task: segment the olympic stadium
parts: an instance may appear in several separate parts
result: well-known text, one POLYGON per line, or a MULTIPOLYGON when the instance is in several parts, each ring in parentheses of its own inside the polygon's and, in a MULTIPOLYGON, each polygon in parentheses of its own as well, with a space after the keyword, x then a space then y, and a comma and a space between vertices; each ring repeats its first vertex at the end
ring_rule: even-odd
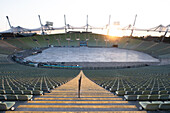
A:
MULTIPOLYGON (((15 27, 11 23, 11 14, 10 19, 6 16, 10 29, 0 32, 0 112, 5 113, 170 113, 170 42, 169 29, 170 25, 165 26, 161 24, 155 27, 149 28, 137 28, 135 27, 137 16, 136 14, 133 24, 124 27, 120 26, 120 22, 116 21, 112 24, 110 14, 108 24, 103 27, 92 26, 88 19, 88 14, 86 17, 86 25, 78 27, 70 25, 66 21, 66 15, 64 15, 64 27, 54 27, 52 21, 48 21, 44 25, 39 14, 38 16, 40 27, 32 29, 19 26, 15 27), (119 33, 120 36, 112 36, 111 33, 119 33), (141 32, 140 35, 135 35, 134 32, 141 32), (123 32, 129 32, 125 36, 123 32), (146 35, 154 33, 154 35, 146 35), (155 36, 156 33, 160 34, 155 36)), ((70 11, 76 12, 76 16, 80 10, 71 10, 75 5, 81 9, 79 6, 84 5, 82 1, 81 5, 74 3, 68 5, 64 3, 64 7, 55 2, 58 6, 52 7, 53 4, 45 4, 46 8, 42 7, 43 1, 41 1, 41 7, 38 6, 37 1, 31 2, 31 7, 36 4, 36 8, 39 7, 37 10, 47 10, 48 14, 48 18, 55 18, 58 22, 59 17, 58 10, 62 11, 70 7, 70 11), (53 15, 54 17, 49 16, 52 11, 50 8, 59 8, 54 10, 53 15), (57 19, 55 17, 57 14, 57 19)), ((103 13, 98 9, 107 9, 108 3, 106 8, 104 4, 101 5, 103 8, 96 8, 101 17, 95 22, 101 23, 100 18, 103 18, 106 12, 103 13)), ((151 17, 150 11, 144 12, 150 15, 142 17, 149 17, 147 21, 144 18, 138 21, 142 24, 141 20, 147 22, 151 17)), ((34 11, 29 7, 26 15, 24 11, 26 18, 31 11, 31 20, 34 11)), ((129 8, 125 9, 120 3, 122 11, 133 7, 123 2, 129 8)), ((113 13, 116 13, 121 14, 120 7, 113 13)), ((128 21, 130 16, 124 16, 124 21, 128 21)), ((26 20, 20 21, 22 19, 13 19, 27 24, 26 20)), ((14 6, 17 11, 19 1, 16 5, 9 7, 9 9, 14 6)), ((156 6, 156 1, 154 1, 154 5, 149 5, 149 8, 156 6)), ((4 12, 5 12, 6 7, 1 6, 4 12)), ((163 12, 166 7, 162 8, 158 7, 163 12)), ((136 3, 141 5, 134 9, 137 11, 138 7, 143 6, 139 3, 136 3)), ((90 8, 90 4, 88 3, 86 8, 90 8)), ((114 7, 111 5, 108 12, 114 7)), ((158 21, 158 12, 155 19, 158 21)), ((81 21, 78 17, 77 23, 81 21)), ((20 8, 17 13, 22 11, 20 7, 20 8)), ((162 21, 168 18, 161 18, 162 21)), ((33 26, 34 24, 27 22, 33 26)), ((24 7, 26 7, 24 0, 24 7)), ((76 19, 74 17, 73 23, 76 19)), ((142 12, 146 9, 145 7, 142 12)), ((92 5, 94 10, 94 5, 92 5)), ((43 12, 44 15, 46 11, 43 12)))
POLYGON ((61 34, 25 37, 9 38, 0 41, 0 48, 1 52, 0 61, 0 72, 1 78, 0 85, 0 98, 3 104, 5 103, 6 107, 4 106, 0 108, 2 110, 8 110, 5 112, 30 112, 34 113, 43 112, 108 112, 124 113, 127 112, 140 113, 169 112, 169 102, 170 86, 169 88, 170 80, 170 68, 169 61, 170 56, 169 43, 150 41, 133 37, 114 37, 92 33, 65 33, 61 34), (81 77, 81 86, 78 88, 80 80, 81 77), (65 38, 71 37, 69 41, 65 38), (79 36, 79 40, 77 40, 77 36, 79 36))

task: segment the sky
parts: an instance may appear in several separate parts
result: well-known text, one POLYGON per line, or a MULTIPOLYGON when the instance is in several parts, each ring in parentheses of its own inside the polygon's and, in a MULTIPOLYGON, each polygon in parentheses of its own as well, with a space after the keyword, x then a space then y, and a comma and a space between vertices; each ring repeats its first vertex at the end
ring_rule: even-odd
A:
POLYGON ((111 15, 111 26, 116 21, 120 21, 120 26, 123 27, 130 25, 128 24, 133 24, 134 18, 137 13, 137 18, 136 22, 135 27, 144 29, 151 28, 157 26, 161 24, 166 26, 170 24, 170 15, 168 14, 170 10, 169 3, 170 5, 170 0, 0 0, 0 31, 3 31, 9 29, 8 23, 5 16, 9 16, 10 21, 13 26, 21 26, 25 28, 36 28, 40 27, 39 18, 38 20, 38 15, 41 15, 41 20, 44 25, 46 21, 50 21, 54 23, 54 27, 64 27, 64 13, 66 16, 67 23, 73 26, 82 26, 86 24, 86 14, 89 18, 89 25, 98 27, 102 27, 108 24, 109 19, 109 15, 111 15))

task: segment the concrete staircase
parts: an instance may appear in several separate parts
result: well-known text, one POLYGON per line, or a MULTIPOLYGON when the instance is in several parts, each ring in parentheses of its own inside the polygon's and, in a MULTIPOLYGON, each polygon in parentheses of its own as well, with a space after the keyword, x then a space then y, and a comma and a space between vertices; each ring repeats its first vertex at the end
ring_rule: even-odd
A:
POLYGON ((33 101, 29 101, 26 103, 18 106, 15 111, 7 111, 7 113, 38 113, 74 113, 72 112, 81 113, 94 113, 92 112, 101 113, 146 113, 146 111, 138 111, 138 108, 134 105, 131 104, 127 101, 125 101, 99 86, 90 80, 84 75, 82 71, 81 71, 78 76, 73 79, 65 84, 57 88, 50 93, 44 93, 46 94, 36 98, 35 97, 33 101), (79 80, 81 76, 81 85, 80 98, 78 98, 78 92, 79 80))

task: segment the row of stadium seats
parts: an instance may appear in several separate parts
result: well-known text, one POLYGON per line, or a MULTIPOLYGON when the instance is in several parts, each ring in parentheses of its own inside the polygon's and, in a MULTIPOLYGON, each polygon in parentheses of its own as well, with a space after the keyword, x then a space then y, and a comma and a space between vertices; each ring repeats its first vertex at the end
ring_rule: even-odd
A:
POLYGON ((8 63, 9 63, 9 61, 7 57, 9 56, 0 54, 0 62, 1 64, 8 63))
POLYGON ((21 79, 22 80, 18 80, 11 78, 6 77, 1 79, 3 80, 0 83, 0 89, 9 90, 36 90, 49 91, 49 90, 59 86, 60 85, 64 83, 58 83, 57 81, 57 83, 45 77, 36 78, 32 79, 29 80, 28 78, 26 83, 26 81, 21 79))
MULTIPOLYGON (((10 44, 15 46, 21 49, 27 49, 37 47, 48 47, 48 45, 61 46, 79 46, 79 41, 82 40, 86 40, 90 43, 87 44, 90 46, 106 46, 106 43, 104 39, 105 39, 105 36, 96 34, 86 34, 86 36, 83 34, 79 34, 79 36, 76 36, 76 34, 60 34, 56 35, 41 36, 27 37, 26 37, 14 39, 10 39, 4 40, 10 44), (68 39, 70 40, 67 40, 68 39)), ((111 40, 107 43, 108 46, 112 46, 112 43, 109 43, 111 40)))
POLYGON ((157 100, 161 101, 165 101, 170 100, 170 94, 163 94, 159 95, 124 95, 125 100, 132 101, 159 101, 157 100))
POLYGON ((134 90, 135 91, 148 91, 146 90, 155 91, 162 91, 164 90, 169 91, 170 89, 168 79, 166 81, 165 78, 160 77, 159 79, 159 77, 155 78, 152 77, 147 79, 143 79, 146 77, 144 77, 139 80, 138 78, 134 77, 135 78, 130 77, 126 78, 128 77, 118 77, 120 78, 116 77, 118 78, 114 78, 114 80, 111 80, 105 81, 102 83, 98 83, 98 84, 106 89, 110 90, 112 92, 121 91, 125 93, 125 91, 129 91, 130 94, 130 90, 132 94, 134 90))
MULTIPOLYGON (((143 88, 122 88, 124 87, 119 88, 115 87, 112 87, 108 89, 111 91, 111 92, 120 91, 145 91, 150 90, 151 91, 155 91, 160 90, 158 91, 165 90, 170 91, 170 87, 159 87, 145 88, 141 87, 143 88)), ((109 88, 105 87, 107 89, 109 88)))
POLYGON ((154 95, 159 94, 157 95, 166 94, 170 94, 170 91, 164 90, 158 91, 160 90, 155 90, 151 91, 149 90, 143 90, 145 91, 139 90, 141 91, 118 91, 114 92, 117 93, 115 94, 119 96, 130 95, 154 95))
POLYGON ((164 101, 166 102, 158 101, 154 101, 150 102, 140 102, 138 103, 142 106, 138 108, 141 110, 143 109, 152 111, 161 110, 170 110, 170 101, 164 101))
POLYGON ((43 95, 43 91, 39 90, 33 90, 35 91, 29 90, 0 90, 0 94, 14 94, 27 95, 43 95))
MULTIPOLYGON (((169 77, 168 72, 166 74, 166 70, 167 72, 170 66, 158 66, 160 67, 155 66, 153 67, 152 66, 148 67, 134 68, 119 70, 114 70, 107 73, 101 72, 105 70, 97 71, 98 70, 93 71, 93 73, 98 74, 100 74, 104 76, 110 76, 110 78, 106 77, 103 79, 98 79, 98 84, 103 87, 108 86, 113 86, 130 87, 134 88, 135 87, 154 87, 170 86, 169 85, 168 79, 169 81, 168 75, 169 77)), ((92 75, 91 73, 88 74, 92 75)), ((97 78, 96 79, 97 81, 97 78)))
POLYGON ((0 95, 0 101, 25 101, 32 100, 33 96, 34 95, 0 95))

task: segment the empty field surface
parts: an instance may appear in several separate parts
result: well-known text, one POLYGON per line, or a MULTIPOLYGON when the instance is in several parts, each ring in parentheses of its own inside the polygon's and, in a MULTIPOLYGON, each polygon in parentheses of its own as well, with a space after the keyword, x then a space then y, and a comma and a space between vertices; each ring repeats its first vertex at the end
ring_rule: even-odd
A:
POLYGON ((35 62, 159 62, 159 60, 154 58, 147 54, 135 51, 122 49, 114 48, 97 48, 79 47, 73 47, 69 48, 65 47, 52 47, 54 48, 49 48, 45 50, 41 53, 37 55, 27 57, 27 58, 24 59, 27 60, 35 62))

